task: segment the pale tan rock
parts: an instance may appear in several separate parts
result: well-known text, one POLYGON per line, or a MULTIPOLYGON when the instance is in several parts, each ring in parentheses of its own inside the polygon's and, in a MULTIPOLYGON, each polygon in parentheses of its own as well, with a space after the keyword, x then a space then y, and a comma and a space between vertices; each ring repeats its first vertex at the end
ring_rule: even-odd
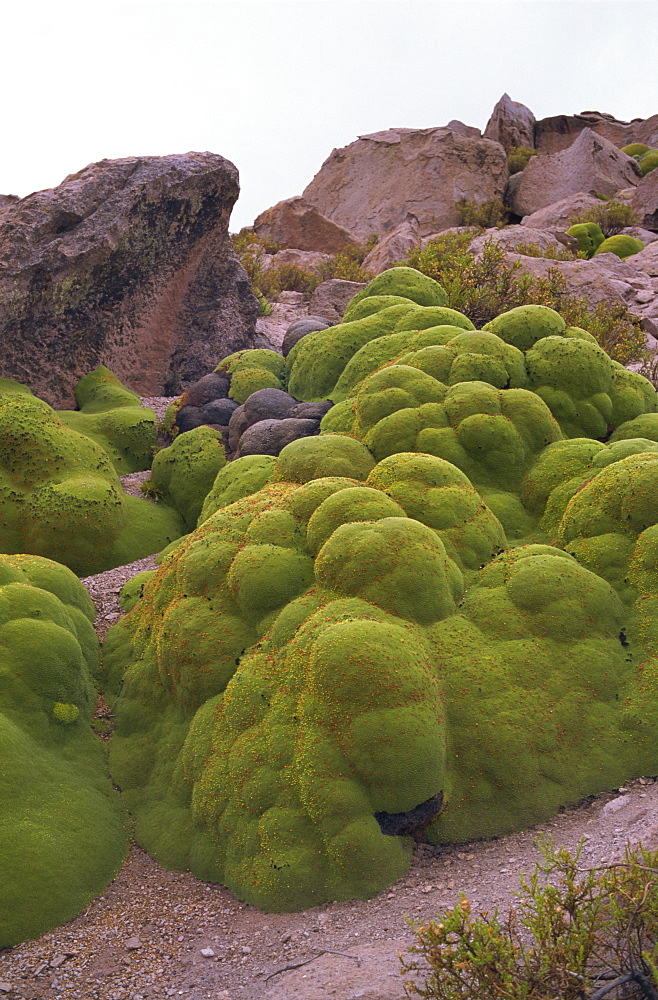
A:
POLYGON ((420 243, 421 237, 416 219, 411 217, 402 223, 388 236, 379 241, 364 260, 362 265, 363 269, 376 275, 406 259, 409 252, 420 243))
POLYGON ((637 213, 640 226, 652 230, 658 231, 658 168, 646 174, 639 182, 629 200, 629 204, 637 213))
POLYGON ((487 139, 479 139, 445 127, 421 129, 392 129, 364 136, 347 146, 333 151, 303 193, 304 199, 314 205, 323 215, 347 229, 364 242, 372 234, 387 236, 411 215, 416 218, 420 234, 424 235, 445 229, 459 222, 455 203, 462 197, 480 203, 503 196, 508 177, 506 156, 502 146, 487 139))
POLYGON ((585 192, 577 192, 523 217, 520 225, 535 229, 559 228, 568 229, 572 224, 572 218, 593 207, 600 207, 602 203, 599 199, 585 192))
POLYGON ((623 153, 609 141, 588 128, 583 130, 576 140, 569 148, 553 154, 533 157, 520 175, 520 181, 508 203, 512 212, 522 218, 578 192, 611 197, 621 188, 637 184, 640 178, 639 168, 634 160, 623 153))
POLYGON ((508 151, 513 147, 519 147, 534 148, 534 129, 535 117, 531 110, 521 103, 513 101, 505 92, 495 106, 483 133, 484 137, 500 143, 508 151))
POLYGON ((351 232, 327 218, 317 208, 302 197, 294 197, 280 202, 259 215, 254 222, 253 228, 258 235, 269 237, 284 248, 293 248, 301 250, 333 254, 348 247, 359 247, 359 242, 351 232))
POLYGON ((341 279, 331 279, 318 285, 311 297, 308 307, 308 313, 325 318, 333 324, 339 323, 348 303, 354 295, 364 287, 365 283, 354 282, 341 279))
POLYGON ((472 253, 476 255, 481 252, 485 242, 492 242, 507 250, 519 252, 523 255, 523 250, 517 251, 518 246, 524 244, 531 244, 543 251, 564 251, 564 245, 550 232, 521 225, 515 225, 500 229, 494 228, 486 230, 471 241, 469 248, 472 253))
POLYGON ((536 122, 534 131, 536 148, 543 153, 555 153, 570 146, 584 129, 588 128, 602 136, 620 148, 633 142, 644 142, 652 148, 658 146, 658 115, 654 115, 647 119, 635 119, 629 123, 620 121, 608 114, 596 112, 584 112, 571 116, 561 115, 549 117, 536 122))
POLYGON ((135 157, 97 162, 68 177, 56 188, 35 193, 10 205, 0 218, 0 376, 21 381, 54 406, 74 407, 73 384, 100 364, 108 366, 124 383, 146 395, 173 395, 181 392, 181 383, 194 381, 214 368, 219 357, 253 344, 258 306, 244 271, 233 252, 228 233, 229 215, 240 190, 236 166, 217 154, 196 152, 162 157, 135 157))

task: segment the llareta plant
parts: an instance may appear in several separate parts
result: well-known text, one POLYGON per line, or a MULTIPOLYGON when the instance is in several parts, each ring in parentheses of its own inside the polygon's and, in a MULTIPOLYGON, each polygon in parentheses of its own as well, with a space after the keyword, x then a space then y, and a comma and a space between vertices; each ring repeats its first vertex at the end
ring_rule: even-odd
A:
POLYGON ((510 909, 506 919, 500 919, 498 909, 473 915, 469 901, 462 896, 459 904, 423 926, 415 926, 416 943, 411 949, 412 959, 401 958, 403 971, 416 977, 405 984, 408 995, 437 1000, 474 1000, 499 998, 507 1000, 600 1000, 609 997, 658 999, 658 852, 628 848, 622 862, 597 869, 582 866, 582 842, 573 856, 550 839, 537 842, 543 857, 528 880, 521 876, 518 907, 510 909))

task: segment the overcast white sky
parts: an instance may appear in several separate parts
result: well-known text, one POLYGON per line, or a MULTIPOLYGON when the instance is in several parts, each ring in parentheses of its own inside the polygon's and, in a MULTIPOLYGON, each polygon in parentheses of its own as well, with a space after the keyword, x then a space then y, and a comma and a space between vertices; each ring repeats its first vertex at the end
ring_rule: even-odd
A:
POLYGON ((658 113, 658 3, 654 0, 303 0, 192 0, 99 3, 3 4, 1 23, 0 81, 3 97, 0 193, 26 194, 55 184, 88 163, 103 158, 210 150, 233 160, 241 174, 241 194, 231 219, 234 232, 278 200, 301 193, 331 151, 366 133, 393 126, 426 127, 445 124, 454 117, 482 129, 502 92, 529 106, 537 117, 596 109, 626 120, 658 113))

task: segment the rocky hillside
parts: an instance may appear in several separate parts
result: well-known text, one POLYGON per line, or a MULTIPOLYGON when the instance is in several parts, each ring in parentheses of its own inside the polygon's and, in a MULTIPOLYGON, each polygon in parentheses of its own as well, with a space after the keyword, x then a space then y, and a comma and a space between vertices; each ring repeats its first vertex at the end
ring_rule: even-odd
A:
MULTIPOLYGON (((361 137, 345 147, 333 151, 299 197, 285 200, 260 214, 252 226, 257 237, 274 241, 280 253, 264 255, 261 267, 294 263, 312 269, 320 267, 319 255, 334 254, 338 248, 377 242, 363 260, 363 270, 374 275, 403 260, 414 246, 425 246, 439 235, 472 220, 487 229, 483 236, 501 243, 509 257, 534 276, 545 276, 549 268, 556 268, 564 277, 568 294, 585 297, 593 306, 602 301, 624 305, 640 319, 653 349, 658 337, 658 212, 658 115, 623 123, 606 114, 591 112, 536 120, 530 109, 504 95, 495 107, 483 133, 458 121, 426 129, 393 128, 361 137), (623 207, 617 232, 640 241, 632 255, 624 258, 604 248, 593 260, 556 259, 579 246, 567 233, 576 218, 612 202, 623 207), (486 224, 496 214, 496 229, 486 224)), ((330 296, 327 310, 312 304, 310 311, 336 321, 337 314, 330 296)), ((479 232, 472 251, 480 252, 484 241, 479 232)))

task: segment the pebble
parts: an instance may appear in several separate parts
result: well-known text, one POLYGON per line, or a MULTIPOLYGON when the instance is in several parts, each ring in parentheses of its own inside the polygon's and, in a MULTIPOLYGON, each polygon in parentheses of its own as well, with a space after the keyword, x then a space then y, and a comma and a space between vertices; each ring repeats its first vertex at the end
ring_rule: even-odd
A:
POLYGON ((215 957, 215 953, 213 949, 209 947, 204 948, 200 949, 200 954, 205 958, 211 958, 215 957))
POLYGON ((0 981, 0 992, 9 993, 13 988, 12 983, 4 981, 0 981))
POLYGON ((142 948, 142 943, 140 939, 136 936, 128 939, 124 942, 124 947, 128 950, 134 951, 142 948))

